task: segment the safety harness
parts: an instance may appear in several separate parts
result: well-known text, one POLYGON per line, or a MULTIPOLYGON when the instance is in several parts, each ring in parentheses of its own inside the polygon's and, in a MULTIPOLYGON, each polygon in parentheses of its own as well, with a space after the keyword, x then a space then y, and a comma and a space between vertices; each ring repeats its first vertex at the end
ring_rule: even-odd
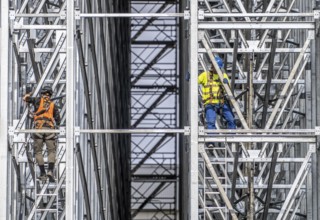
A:
POLYGON ((50 99, 49 97, 45 97, 45 98, 42 97, 40 101, 40 104, 38 109, 34 114, 34 119, 35 127, 36 129, 40 129, 43 127, 47 127, 54 128, 54 121, 53 116, 54 108, 54 104, 50 99))
POLYGON ((218 77, 215 80, 215 77, 209 72, 207 72, 207 82, 204 86, 203 92, 202 97, 203 95, 203 102, 205 105, 208 104, 223 104, 224 99, 223 97, 223 93, 221 87, 221 83, 218 77))

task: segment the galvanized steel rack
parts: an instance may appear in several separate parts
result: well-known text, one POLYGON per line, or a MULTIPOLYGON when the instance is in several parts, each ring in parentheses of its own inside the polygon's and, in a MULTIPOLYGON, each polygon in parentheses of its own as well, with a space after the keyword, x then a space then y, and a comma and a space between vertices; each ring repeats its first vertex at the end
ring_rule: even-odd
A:
POLYGON ((317 210, 319 199, 317 195, 318 175, 315 171, 317 166, 316 146, 318 142, 316 129, 310 133, 305 129, 314 128, 316 124, 318 103, 316 103, 318 87, 311 80, 317 77, 317 51, 315 46, 318 41, 318 11, 312 9, 317 2, 281 1, 190 1, 190 9, 184 13, 189 17, 190 61, 190 143, 190 169, 189 174, 190 194, 190 211, 185 217, 189 219, 232 219, 292 219, 303 217, 310 219, 317 219, 319 214, 317 210), (222 71, 226 71, 232 79, 231 85, 224 86, 235 113, 239 131, 211 132, 198 125, 197 76, 198 72, 208 69, 211 64, 218 67, 213 55, 219 55, 224 59, 225 69, 217 72, 222 81, 222 71), (219 147, 208 149, 205 144, 215 142, 219 147), (279 78, 283 81, 275 83, 279 78), (286 133, 280 132, 287 129, 286 133), (198 172, 199 176, 193 174, 198 172))
POLYGON ((6 172, 0 188, 0 219, 7 219, 179 219, 320 219, 318 187, 319 189, 318 157, 320 116, 319 73, 319 1, 254 0, 250 1, 201 0, 197 1, 131 1, 131 14, 127 1, 26 1, 1 1, 0 104, 0 168, 6 172), (37 131, 31 129, 27 109, 22 103, 22 95, 32 88, 33 96, 37 95, 44 84, 52 85, 60 107, 63 126, 54 132, 59 134, 59 153, 57 157, 55 184, 35 182, 37 170, 33 161, 30 134, 37 131), (224 70, 231 77, 231 86, 224 85, 239 124, 236 131, 225 130, 223 120, 218 122, 218 131, 209 131, 199 124, 198 89, 197 74, 216 62, 213 56, 218 54, 224 59, 225 69, 217 72, 221 78, 224 70), (185 82, 184 75, 189 71, 191 75, 190 82, 185 82), (215 148, 207 148, 207 142, 215 142, 215 148))

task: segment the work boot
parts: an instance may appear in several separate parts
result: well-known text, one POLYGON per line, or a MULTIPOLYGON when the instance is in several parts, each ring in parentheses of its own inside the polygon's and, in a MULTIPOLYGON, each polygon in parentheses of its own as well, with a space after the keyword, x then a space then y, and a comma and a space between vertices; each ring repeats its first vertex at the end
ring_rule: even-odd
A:
POLYGON ((45 173, 41 173, 40 176, 37 177, 38 180, 43 181, 43 182, 47 180, 47 175, 45 173))
POLYGON ((47 172, 47 176, 49 180, 49 182, 55 182, 54 176, 53 175, 53 171, 50 170, 47 172))

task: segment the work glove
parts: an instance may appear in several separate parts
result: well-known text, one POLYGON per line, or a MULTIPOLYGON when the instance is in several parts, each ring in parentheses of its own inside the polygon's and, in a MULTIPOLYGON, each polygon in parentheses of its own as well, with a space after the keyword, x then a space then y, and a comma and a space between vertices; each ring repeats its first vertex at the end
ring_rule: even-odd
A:
POLYGON ((27 101, 25 100, 30 97, 30 96, 29 92, 28 94, 25 94, 23 98, 23 101, 27 101))
POLYGON ((228 84, 228 79, 226 78, 224 78, 223 81, 224 84, 228 84))

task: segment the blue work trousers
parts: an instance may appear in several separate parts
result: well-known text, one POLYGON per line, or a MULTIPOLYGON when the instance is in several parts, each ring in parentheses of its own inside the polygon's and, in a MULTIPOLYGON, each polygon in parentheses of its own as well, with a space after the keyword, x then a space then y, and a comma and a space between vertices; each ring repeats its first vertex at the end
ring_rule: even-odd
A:
POLYGON ((221 111, 222 115, 225 119, 227 122, 227 128, 230 129, 236 129, 236 127, 233 114, 232 113, 230 106, 227 104, 207 104, 205 107, 205 113, 206 117, 207 129, 216 129, 215 123, 216 121, 216 116, 218 111, 221 111))

